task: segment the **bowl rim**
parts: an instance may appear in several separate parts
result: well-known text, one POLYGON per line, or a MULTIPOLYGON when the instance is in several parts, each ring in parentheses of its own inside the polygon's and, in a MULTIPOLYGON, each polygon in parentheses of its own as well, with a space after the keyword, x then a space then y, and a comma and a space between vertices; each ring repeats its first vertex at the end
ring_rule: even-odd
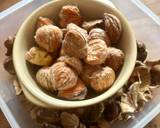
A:
POLYGON ((97 96, 90 99, 87 99, 79 101, 69 101, 56 98, 49 95, 42 90, 41 89, 37 89, 32 86, 25 86, 28 85, 33 85, 33 83, 29 81, 26 81, 25 77, 26 78, 27 78, 19 69, 17 65, 19 64, 15 61, 18 59, 16 55, 16 45, 17 47, 18 43, 16 43, 22 30, 29 20, 34 15, 40 10, 45 7, 50 6, 50 4, 52 4, 56 2, 63 1, 61 0, 56 0, 48 2, 47 3, 41 6, 32 12, 25 20, 21 26, 16 36, 15 42, 13 48, 13 61, 15 69, 16 72, 19 79, 23 84, 22 86, 34 96, 39 100, 49 105, 54 107, 65 108, 69 108, 82 107, 92 105, 100 102, 110 97, 116 93, 119 89, 123 87, 124 83, 128 80, 134 68, 136 60, 137 55, 137 51, 136 40, 134 33, 130 25, 127 20, 119 10, 107 4, 106 2, 98 0, 92 0, 93 2, 97 2, 106 6, 106 8, 108 8, 116 12, 123 18, 127 25, 129 30, 132 34, 131 39, 136 42, 133 44, 133 48, 131 49, 134 49, 135 53, 132 57, 132 59, 134 63, 130 63, 130 67, 128 71, 127 70, 128 75, 118 81, 119 86, 116 87, 118 88, 112 88, 112 92, 111 90, 110 92, 111 88, 109 89, 105 92, 97 96))

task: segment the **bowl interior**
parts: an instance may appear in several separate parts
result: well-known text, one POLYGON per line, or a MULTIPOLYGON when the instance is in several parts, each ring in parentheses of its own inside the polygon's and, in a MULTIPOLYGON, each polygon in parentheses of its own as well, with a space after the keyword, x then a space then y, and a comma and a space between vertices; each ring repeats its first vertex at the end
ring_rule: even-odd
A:
POLYGON ((111 96, 116 92, 122 87, 129 77, 134 67, 136 59, 136 42, 133 31, 132 32, 131 28, 126 19, 119 11, 108 5, 104 2, 96 0, 65 0, 67 1, 61 0, 56 0, 46 4, 39 8, 30 15, 25 21, 17 34, 13 50, 13 58, 15 69, 19 78, 22 82, 23 83, 25 88, 29 91, 36 97, 40 100, 47 104, 52 106, 63 107, 77 107, 91 105, 99 102, 111 96), (81 101, 68 101, 57 99, 49 95, 38 86, 35 80, 35 75, 36 67, 34 66, 28 65, 24 57, 25 53, 35 44, 34 38, 36 21, 39 16, 43 16, 47 17, 52 18, 55 23, 58 23, 58 13, 61 7, 66 4, 77 5, 79 8, 81 12, 82 16, 84 16, 86 20, 90 20, 94 19, 101 18, 103 17, 103 13, 106 12, 111 13, 117 16, 120 20, 122 24, 123 32, 121 39, 119 43, 119 48, 123 50, 125 54, 125 59, 124 64, 116 80, 111 88, 98 96, 90 99, 88 99, 81 101))

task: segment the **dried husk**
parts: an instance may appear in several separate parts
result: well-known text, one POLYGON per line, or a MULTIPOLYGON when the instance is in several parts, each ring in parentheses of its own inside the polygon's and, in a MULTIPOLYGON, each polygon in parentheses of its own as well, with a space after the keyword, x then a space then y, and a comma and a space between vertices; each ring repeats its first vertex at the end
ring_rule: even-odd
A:
POLYGON ((107 55, 107 46, 105 42, 106 41, 104 41, 100 39, 93 39, 95 40, 90 40, 88 43, 87 52, 87 56, 85 60, 86 63, 92 65, 96 65, 103 64, 105 62, 107 55))
POLYGON ((56 26, 52 25, 45 25, 43 26, 38 29, 37 30, 35 36, 35 40, 39 47, 43 48, 44 49, 48 52, 53 53, 53 52, 57 52, 61 46, 61 44, 63 36, 62 30, 56 26))
POLYGON ((27 51, 25 55, 25 59, 32 64, 38 65, 41 66, 48 66, 52 64, 53 62, 52 56, 44 50, 40 48, 36 47, 32 47, 29 51, 27 51))
POLYGON ((68 55, 64 56, 60 56, 57 60, 59 62, 64 62, 73 69, 79 74, 81 73, 83 69, 83 65, 81 61, 80 60, 80 59, 74 57, 66 56, 68 55))

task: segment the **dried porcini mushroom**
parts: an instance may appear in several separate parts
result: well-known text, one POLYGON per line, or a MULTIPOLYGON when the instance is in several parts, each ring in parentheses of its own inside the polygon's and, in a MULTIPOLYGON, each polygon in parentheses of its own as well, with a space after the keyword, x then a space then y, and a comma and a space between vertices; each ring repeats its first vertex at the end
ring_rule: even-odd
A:
POLYGON ((98 120, 97 124, 98 122, 98 128, 111 128, 110 124, 109 123, 109 122, 104 119, 99 119, 101 120, 98 120))
POLYGON ((68 30, 63 41, 63 45, 62 46, 64 53, 68 54, 67 55, 76 57, 81 59, 85 58, 86 54, 86 47, 88 35, 86 30, 84 30, 72 23, 68 25, 67 28, 68 30))
POLYGON ((148 52, 147 52, 145 44, 141 41, 137 41, 137 60, 142 61, 142 62, 146 60, 148 52))
POLYGON ((104 13, 104 27, 106 32, 110 39, 111 43, 117 43, 119 41, 122 31, 122 27, 120 21, 116 16, 112 14, 104 13))
POLYGON ((113 83, 115 80, 115 73, 113 69, 109 67, 106 66, 99 70, 94 72, 93 73, 91 76, 91 85, 90 83, 91 88, 98 92, 101 92, 106 90, 111 87, 113 83))
POLYGON ((79 74, 82 72, 83 68, 82 62, 77 58, 68 56, 62 56, 58 58, 57 61, 60 62, 64 62, 73 69, 79 74))
POLYGON ((78 128, 80 122, 78 117, 74 114, 71 114, 66 112, 62 112, 60 116, 61 120, 61 123, 64 128, 78 128))
POLYGON ((45 25, 53 25, 53 21, 48 18, 40 16, 39 18, 38 16, 37 25, 37 29, 45 25))
POLYGON ((48 123, 50 123, 55 124, 55 125, 60 123, 60 112, 58 110, 46 109, 38 107, 33 107, 30 112, 32 119, 36 120, 38 123, 45 123, 43 122, 48 123))
POLYGON ((107 46, 105 42, 106 41, 104 41, 100 39, 93 39, 95 40, 90 40, 88 43, 87 51, 87 55, 85 61, 87 63, 91 65, 96 65, 104 63, 107 56, 107 46))
POLYGON ((105 62, 106 65, 110 67, 115 71, 116 71, 121 68, 124 62, 124 56, 125 58, 123 51, 119 49, 112 47, 108 47, 107 50, 107 56, 105 62))
POLYGON ((89 33, 89 40, 97 39, 101 39, 105 41, 107 46, 110 46, 111 44, 111 43, 108 36, 104 30, 99 28, 93 28, 95 29, 91 29, 89 33))
POLYGON ((16 79, 14 79, 13 82, 14 90, 15 88, 16 95, 20 95, 22 93, 22 89, 20 85, 20 82, 16 79))
POLYGON ((69 23, 73 23, 77 25, 81 25, 82 21, 82 17, 80 13, 80 11, 77 6, 71 5, 66 5, 62 7, 59 13, 60 24, 62 28, 63 26, 63 28, 66 27, 69 23))
POLYGON ((44 50, 40 48, 36 47, 32 47, 27 53, 26 51, 25 58, 26 60, 32 64, 38 65, 41 66, 48 66, 52 64, 53 62, 52 56, 44 50))
POLYGON ((150 70, 151 76, 151 80, 153 85, 160 85, 160 64, 159 64, 152 66, 150 70))
POLYGON ((12 37, 10 35, 4 43, 5 48, 6 46, 7 52, 4 54, 7 56, 11 56, 12 55, 12 51, 15 38, 16 37, 12 37))
POLYGON ((12 58, 13 57, 9 56, 6 58, 5 59, 3 63, 3 66, 4 68, 9 74, 14 75, 16 74, 15 71, 12 58))
POLYGON ((101 103, 99 103, 95 105, 90 106, 85 108, 84 115, 82 117, 83 122, 90 123, 92 123, 98 121, 98 120, 102 115, 102 114, 104 111, 104 105, 101 101, 101 103))
POLYGON ((91 29, 96 28, 102 28, 103 26, 103 19, 99 19, 95 20, 89 21, 84 21, 82 25, 82 29, 83 28, 89 32, 91 29))
POLYGON ((85 99, 87 93, 87 89, 84 83, 79 79, 78 79, 77 83, 74 87, 67 89, 58 91, 58 97, 59 97, 70 100, 80 100, 85 99))
POLYGON ((69 67, 63 62, 58 62, 56 63, 50 67, 50 76, 52 85, 54 85, 54 90, 65 90, 73 87, 76 86, 76 85, 78 78, 77 74, 69 67))
POLYGON ((43 26, 38 29, 37 30, 35 36, 36 43, 42 48, 46 50, 48 52, 52 52, 50 53, 57 51, 61 46, 61 42, 63 37, 63 33, 62 33, 61 29, 56 26, 52 25, 45 25, 43 26))
POLYGON ((94 72, 100 69, 101 67, 99 65, 93 66, 86 64, 83 66, 83 70, 80 76, 83 81, 85 82, 86 86, 89 86, 90 85, 91 77, 91 76, 93 73, 94 72))
POLYGON ((117 104, 115 100, 113 100, 113 101, 105 103, 105 105, 104 116, 106 120, 110 121, 114 120, 119 116, 120 112, 120 108, 118 104, 118 102, 117 104))

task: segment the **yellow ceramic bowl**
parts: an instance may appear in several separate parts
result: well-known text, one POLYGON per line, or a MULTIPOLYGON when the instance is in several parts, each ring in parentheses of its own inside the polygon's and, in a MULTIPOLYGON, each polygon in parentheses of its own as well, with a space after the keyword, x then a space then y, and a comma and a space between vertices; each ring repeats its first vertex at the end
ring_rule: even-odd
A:
POLYGON ((104 100, 108 98, 117 92, 125 83, 128 79, 132 72, 135 64, 137 52, 136 47, 136 41, 135 36, 130 25, 129 24, 127 20, 118 10, 113 7, 112 7, 105 2, 98 0, 54 0, 42 6, 33 12, 25 21, 22 25, 17 34, 14 45, 13 52, 13 58, 15 69, 19 79, 20 80, 22 84, 22 88, 26 97, 32 102, 40 106, 51 108, 70 108, 81 107, 90 105, 95 104, 104 100), (125 55, 125 59, 124 64, 119 75, 111 88, 98 96, 97 96, 93 98, 80 101, 68 101, 59 99, 52 96, 51 96, 43 90, 37 84, 35 80, 35 67, 27 64, 24 56, 27 51, 35 44, 34 42, 35 26, 38 16, 45 16, 54 19, 54 22, 58 22, 58 13, 61 7, 66 4, 77 5, 79 8, 81 12, 82 16, 83 16, 89 20, 93 19, 102 18, 104 12, 112 13, 113 14, 117 16, 120 20, 122 24, 123 29, 123 33, 121 39, 119 43, 120 44, 120 48, 124 51, 125 55))

